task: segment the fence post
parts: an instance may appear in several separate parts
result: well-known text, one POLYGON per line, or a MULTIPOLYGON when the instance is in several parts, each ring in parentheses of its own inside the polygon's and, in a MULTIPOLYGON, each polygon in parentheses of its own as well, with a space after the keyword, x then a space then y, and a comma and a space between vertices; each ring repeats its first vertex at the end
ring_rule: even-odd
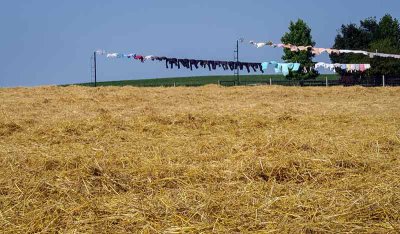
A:
POLYGON ((270 78, 270 87, 272 84, 272 78, 270 78))
POLYGON ((325 79, 326 77, 326 87, 328 87, 328 79, 326 75, 325 79))
POLYGON ((384 74, 382 78, 383 80, 383 87, 385 87, 385 76, 384 74))

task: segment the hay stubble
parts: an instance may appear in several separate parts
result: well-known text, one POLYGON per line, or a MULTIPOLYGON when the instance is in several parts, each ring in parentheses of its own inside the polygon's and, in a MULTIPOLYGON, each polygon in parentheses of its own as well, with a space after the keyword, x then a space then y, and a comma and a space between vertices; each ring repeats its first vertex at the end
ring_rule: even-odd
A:
POLYGON ((308 232, 373 232, 394 233, 400 231, 400 88, 342 88, 238 87, 232 88, 207 86, 198 88, 157 88, 109 87, 95 88, 73 87, 48 87, 0 89, 0 229, 7 233, 50 232, 114 232, 174 233, 191 232, 308 232))

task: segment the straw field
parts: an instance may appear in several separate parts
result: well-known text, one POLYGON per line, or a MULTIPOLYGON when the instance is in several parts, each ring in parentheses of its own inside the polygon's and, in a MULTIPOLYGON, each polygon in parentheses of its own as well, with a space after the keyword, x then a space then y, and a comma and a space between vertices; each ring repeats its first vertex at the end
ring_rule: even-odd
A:
POLYGON ((70 87, 48 87, 0 89, 0 229, 2 233, 128 233, 330 233, 400 233, 400 88, 364 88, 360 87, 310 88, 265 86, 224 88, 212 85, 198 88, 70 87))

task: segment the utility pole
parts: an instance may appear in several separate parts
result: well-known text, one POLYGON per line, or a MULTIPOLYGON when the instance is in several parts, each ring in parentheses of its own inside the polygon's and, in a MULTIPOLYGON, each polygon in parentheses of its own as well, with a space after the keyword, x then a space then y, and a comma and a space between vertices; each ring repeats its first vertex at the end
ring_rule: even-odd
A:
POLYGON ((236 71, 237 75, 237 79, 238 85, 240 85, 240 81, 239 68, 239 40, 237 40, 236 49, 236 59, 237 67, 236 71))
POLYGON ((239 42, 243 42, 244 40, 245 39, 241 38, 236 41, 237 42, 236 45, 235 55, 234 58, 235 56, 236 69, 234 73, 235 76, 236 74, 237 85, 240 85, 240 77, 239 70, 240 72, 239 63, 239 42))

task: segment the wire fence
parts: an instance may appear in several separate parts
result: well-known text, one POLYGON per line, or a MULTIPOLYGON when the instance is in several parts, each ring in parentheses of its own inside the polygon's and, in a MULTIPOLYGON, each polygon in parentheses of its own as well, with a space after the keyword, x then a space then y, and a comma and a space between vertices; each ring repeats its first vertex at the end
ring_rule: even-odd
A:
MULTIPOLYGON (((234 86, 252 86, 271 85, 290 86, 313 87, 320 87, 327 86, 325 87, 340 86, 358 86, 371 87, 394 86, 400 86, 400 78, 379 78, 377 77, 373 78, 355 79, 346 77, 342 77, 341 79, 334 80, 326 78, 325 80, 306 80, 302 81, 296 80, 269 79, 261 80, 250 80, 242 79, 240 83, 236 80, 226 80, 204 81, 168 81, 146 82, 129 83, 117 82, 104 82, 98 83, 98 86, 125 86, 148 87, 195 87, 213 84, 219 85, 227 87, 234 86)), ((93 86, 93 83, 80 84, 82 85, 87 86, 93 86)))
MULTIPOLYGON (((301 86, 305 87, 316 86, 354 86, 358 85, 359 86, 369 87, 392 86, 400 86, 400 78, 377 78, 359 79, 361 80, 353 79, 349 79, 344 78, 336 80, 330 80, 326 79, 325 81, 321 80, 306 80, 302 81, 296 80, 275 80, 271 79, 268 81, 241 81, 239 85, 251 86, 260 85, 271 85, 292 86, 301 86)), ((221 81, 219 85, 226 86, 233 86, 238 85, 238 81, 221 81)))

